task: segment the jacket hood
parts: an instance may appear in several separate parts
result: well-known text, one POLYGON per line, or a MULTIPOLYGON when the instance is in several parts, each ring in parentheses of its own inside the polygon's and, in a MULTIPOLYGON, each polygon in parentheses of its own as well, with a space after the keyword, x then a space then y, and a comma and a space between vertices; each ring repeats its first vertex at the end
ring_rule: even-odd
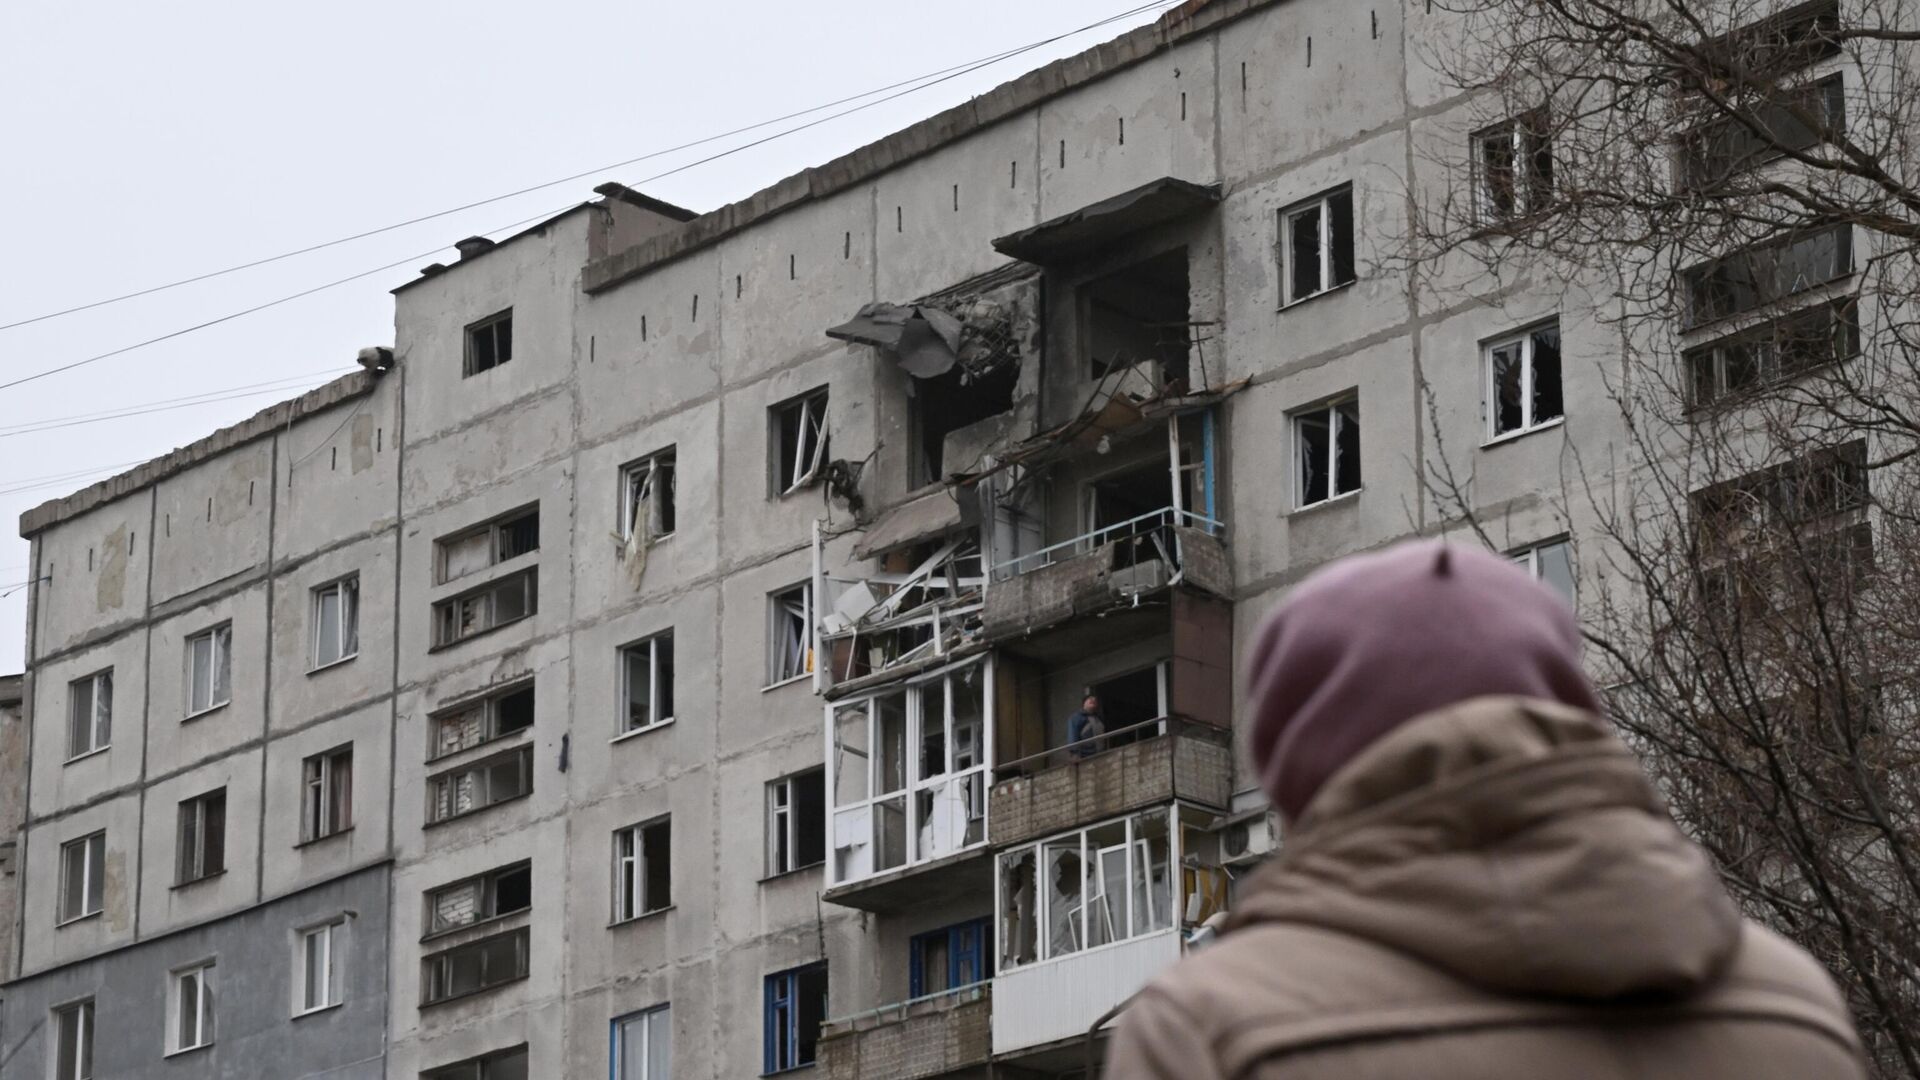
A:
POLYGON ((1499 992, 1589 1000, 1690 993, 1716 980, 1738 947, 1742 920, 1704 852, 1681 835, 1636 759, 1597 715, 1553 702, 1509 697, 1479 698, 1420 716, 1373 743, 1328 780, 1290 829, 1281 857, 1252 878, 1226 929, 1279 920, 1342 932, 1409 953, 1474 984, 1499 992))

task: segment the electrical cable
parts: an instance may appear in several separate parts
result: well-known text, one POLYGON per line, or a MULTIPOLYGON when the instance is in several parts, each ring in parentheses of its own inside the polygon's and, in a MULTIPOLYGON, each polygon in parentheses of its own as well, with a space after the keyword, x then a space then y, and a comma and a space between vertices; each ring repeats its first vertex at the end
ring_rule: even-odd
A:
POLYGON ((1033 44, 883 86, 776 117, 512 191, 215 270, 2 324, 1 332, 193 284, 353 242, 576 181, 770 126, 944 75, 965 72, 1156 7, 1170 6, 1179 0, 1156 0, 1090 25, 1033 44))
POLYGON ((99 412, 49 419, 0 429, 0 439, 45 431, 167 411, 261 395, 282 393, 315 385, 314 376, 321 374, 336 376, 347 373, 352 369, 330 369, 326 372, 297 375, 267 383, 247 384, 180 398, 149 402, 99 412))
MULTIPOLYGON (((1 383, 0 391, 88 365, 237 319, 427 258, 446 248, 442 243, 425 252, 408 257, 122 347, 1 383)), ((648 183, 894 99, 1077 34, 1158 7, 1170 6, 1178 0, 1156 0, 1097 22, 1020 47, 900 91, 809 122, 671 169, 628 185, 648 183)), ((579 204, 570 203, 565 207, 528 217, 490 231, 499 232, 546 219, 579 204)))

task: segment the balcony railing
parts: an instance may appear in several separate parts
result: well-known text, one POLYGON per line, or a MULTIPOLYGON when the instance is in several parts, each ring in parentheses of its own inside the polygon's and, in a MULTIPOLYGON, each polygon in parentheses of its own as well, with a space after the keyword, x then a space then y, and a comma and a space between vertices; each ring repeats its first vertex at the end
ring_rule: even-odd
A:
POLYGON ((822 1027, 819 1047, 823 1076, 831 1080, 928 1080, 986 1064, 992 1055, 991 983, 990 979, 827 1021, 822 1027))
POLYGON ((1168 716, 1129 726, 998 765, 989 795, 989 842, 996 849, 1145 807, 1178 800, 1218 809, 1229 806, 1232 789, 1232 752, 1226 731, 1182 716, 1168 716))
POLYGON ((1210 536, 1225 537, 1225 524, 1196 513, 1169 506, 1114 524, 1102 527, 1064 541, 994 564, 991 568, 991 580, 1001 581, 1092 552, 1114 544, 1116 570, 1155 560, 1175 569, 1182 565, 1181 541, 1176 528, 1196 529, 1210 536))

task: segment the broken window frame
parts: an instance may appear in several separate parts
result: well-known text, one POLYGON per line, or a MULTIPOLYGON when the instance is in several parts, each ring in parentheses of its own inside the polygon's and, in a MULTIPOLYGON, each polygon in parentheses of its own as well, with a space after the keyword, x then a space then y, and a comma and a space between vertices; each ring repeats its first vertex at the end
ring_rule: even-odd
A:
POLYGON ((231 659, 232 627, 230 621, 189 636, 186 641, 186 720, 226 706, 231 700, 231 659))
POLYGON ((1858 355, 1860 339, 1857 297, 1847 296, 1805 306, 1733 333, 1684 350, 1682 359, 1686 368, 1688 409, 1697 411, 1732 401, 1820 368, 1858 355), (1831 354, 1822 348, 1807 356, 1804 350, 1787 347, 1819 337, 1832 342, 1831 354), (1736 367, 1747 373, 1735 382, 1736 367), (1736 353, 1744 359, 1736 365, 1736 353))
POLYGON ((110 667, 69 682, 67 746, 66 760, 70 762, 107 749, 111 743, 111 718, 113 691, 113 669, 110 667))
POLYGON ((616 830, 613 835, 613 875, 612 924, 629 922, 666 910, 672 906, 671 815, 664 815, 644 822, 616 830))
POLYGON ((669 446, 622 467, 620 475, 620 504, 618 510, 619 538, 624 542, 633 538, 638 508, 645 505, 650 512, 645 538, 651 544, 672 535, 677 528, 677 447, 669 446))
POLYGON ((818 479, 828 459, 830 436, 828 409, 829 389, 822 387, 773 406, 769 411, 770 453, 770 495, 781 498, 808 487, 818 479), (788 430, 790 418, 792 422, 791 437, 788 430), (794 443, 790 449, 787 445, 790 437, 794 443), (789 457, 793 459, 791 466, 786 465, 789 457))
POLYGON ((1526 111, 1470 135, 1475 221, 1484 226, 1504 225, 1542 211, 1550 201, 1553 181, 1552 150, 1545 108, 1526 111), (1504 195, 1496 185, 1500 174, 1489 157, 1501 149, 1507 154, 1504 195))
POLYGON ((620 648, 620 713, 615 740, 672 723, 674 719, 674 633, 669 629, 620 648), (636 674, 645 691, 645 716, 640 722, 635 723, 636 674), (642 672, 636 673, 636 666, 642 667, 642 672))
POLYGON ((103 910, 106 830, 102 829, 62 843, 60 850, 61 873, 56 925, 63 925, 100 914, 103 910))
POLYGON ((1279 210, 1279 261, 1281 269, 1282 307, 1288 307, 1352 284, 1355 280, 1355 226, 1353 210, 1353 184, 1345 183, 1279 210), (1298 275, 1301 256, 1296 240, 1300 225, 1309 215, 1313 216, 1315 273, 1313 286, 1303 290, 1298 275))
POLYGON ((51 1010, 54 1035, 53 1080, 94 1080, 93 1049, 96 1001, 90 997, 60 1005, 51 1010))
POLYGON ((484 993, 527 977, 529 972, 529 927, 520 928, 462 943, 422 958, 421 1003, 423 1008, 484 993), (472 964, 473 983, 456 989, 456 978, 467 973, 455 965, 472 964))
POLYGON ((1523 329, 1482 343, 1484 445, 1490 445, 1565 422, 1564 362, 1559 321, 1555 318, 1535 323, 1523 329), (1499 377, 1499 362, 1503 352, 1517 349, 1515 360, 1519 368, 1519 423, 1515 426, 1502 429, 1502 390, 1499 377), (1552 377, 1560 404, 1559 411, 1544 417, 1539 415, 1540 366, 1538 361, 1543 336, 1552 337, 1557 358, 1552 377))
POLYGON ((1696 329, 1732 317, 1768 308, 1796 295, 1847 278, 1855 272, 1852 225, 1843 223, 1808 229, 1793 230, 1714 259, 1688 266, 1680 271, 1680 294, 1684 307, 1683 330, 1696 329), (1790 280, 1785 279, 1786 271, 1804 270, 1811 265, 1815 276, 1798 273, 1790 280))
POLYGON ((766 976, 765 980, 763 1024, 763 1075, 772 1075, 812 1066, 817 1062, 819 1030, 827 1017, 828 964, 823 960, 766 976), (818 1013, 818 1017, 809 1017, 809 1001, 817 994, 810 1010, 818 1013))
POLYGON ((524 1043, 516 1046, 426 1070, 420 1074, 420 1080, 509 1080, 524 1080, 528 1075, 528 1046, 524 1043), (516 1067, 512 1073, 503 1072, 503 1067, 516 1067))
POLYGON ((170 971, 168 1002, 169 1056, 212 1046, 215 1041, 215 996, 212 974, 216 963, 212 959, 170 971))
POLYGON ((1681 190, 1706 191, 1794 152, 1804 152, 1823 144, 1819 132, 1800 125, 1790 112, 1796 108, 1822 121, 1829 132, 1843 135, 1846 124, 1844 76, 1837 72, 1801 85, 1777 88, 1768 98, 1731 107, 1737 115, 1722 116, 1682 134, 1677 141, 1675 172, 1681 190), (1756 134, 1752 127, 1766 128, 1771 137, 1756 134))
POLYGON ((533 697, 535 680, 524 679, 430 714, 428 728, 430 741, 426 760, 430 763, 530 730, 537 719, 537 698, 533 697), (450 721, 462 721, 475 710, 482 712, 477 725, 481 734, 473 741, 449 747, 442 733, 450 721), (503 728, 503 704, 510 699, 517 699, 526 694, 527 719, 525 723, 503 728))
POLYGON ((433 604, 433 650, 447 648, 532 617, 538 613, 538 567, 529 567, 433 604), (517 613, 503 615, 501 598, 517 595, 517 613))
POLYGON ((423 893, 424 908, 422 926, 426 928, 421 938, 423 942, 448 934, 530 911, 532 907, 531 860, 523 860, 427 890, 423 893), (461 922, 442 918, 442 904, 464 890, 472 890, 474 897, 471 906, 472 916, 461 922), (516 906, 502 907, 501 902, 502 883, 511 879, 524 879, 526 902, 516 906))
POLYGON ((878 691, 826 706, 829 748, 825 782, 830 884, 840 885, 927 863, 986 844, 993 730, 994 666, 989 657, 975 657, 878 691), (956 701, 978 700, 977 718, 973 725, 957 724, 956 701), (897 725, 883 715, 882 703, 898 703, 897 725), (848 741, 849 723, 859 725, 863 746, 848 741), (940 762, 929 767, 924 750, 938 744, 940 762), (929 702, 937 702, 937 731, 930 723, 929 702), (937 835, 945 821, 946 841, 937 835), (944 804, 949 816, 939 817, 944 804), (897 731, 897 742, 886 741, 897 731))
POLYGON ((764 688, 769 689, 811 675, 816 662, 812 629, 815 616, 813 604, 813 587, 811 581, 796 585, 768 595, 767 680, 764 688))
POLYGON ((1217 871, 1217 867, 1186 864, 1188 826, 1182 821, 1180 804, 1147 809, 1024 843, 995 855, 995 974, 1000 974, 1120 945, 1159 933, 1178 932, 1187 922, 1184 911, 1175 912, 1175 902, 1186 903, 1188 870, 1217 871), (1094 945, 1086 945, 1085 920, 1095 896, 1106 897, 1108 878, 1093 868, 1105 865, 1101 860, 1118 847, 1127 900, 1117 913, 1110 902, 1104 906, 1106 938, 1094 945), (1073 857, 1079 866, 1077 891, 1068 903, 1053 899, 1054 889, 1042 889, 1040 875, 1050 851, 1073 857), (1023 880, 1027 883, 1032 920, 1023 932, 1019 910, 1009 910, 1010 892, 1023 880), (1090 836, 1124 825, 1123 844, 1089 849, 1090 836), (1032 958, 1022 960, 1018 954, 1031 935, 1032 958), (1165 844, 1160 858, 1155 859, 1151 844, 1157 838, 1165 844), (1068 947, 1056 948, 1052 941, 1063 929, 1068 947), (1144 917, 1136 917, 1136 900, 1146 898, 1144 917), (1056 906, 1061 907, 1059 925, 1055 927, 1056 906), (1144 866, 1145 878, 1135 875, 1144 866))
POLYGON ((430 827, 461 819, 533 794, 532 746, 525 745, 477 760, 429 777, 427 783, 426 827, 430 827), (458 808, 460 783, 463 779, 471 784, 471 805, 462 810, 458 808), (510 767, 516 783, 496 789, 496 771, 510 767))
POLYGON ((1352 485, 1344 488, 1340 487, 1344 453, 1341 446, 1347 426, 1354 427, 1355 455, 1359 452, 1361 432, 1357 394, 1347 393, 1289 415, 1295 461, 1293 472, 1295 488, 1294 496, 1295 510, 1328 504, 1356 494, 1364 488, 1364 478, 1356 462, 1352 485), (1318 419, 1324 420, 1327 432, 1326 475, 1326 492, 1316 498, 1310 498, 1314 484, 1309 471, 1313 464, 1308 443, 1311 437, 1305 426, 1318 419))
POLYGON ((802 771, 770 782, 767 786, 767 877, 774 877, 824 864, 827 860, 826 821, 826 770, 822 767, 802 771), (803 797, 803 789, 809 785, 816 789, 812 797, 812 813, 807 815, 807 799, 803 797))
POLYGON ((513 358, 513 309, 509 307, 467 325, 463 331, 464 348, 462 378, 469 378, 510 362, 513 358))
POLYGON ((359 576, 357 572, 316 587, 311 592, 310 636, 313 644, 309 671, 317 671, 358 657, 359 576), (329 629, 327 616, 329 601, 333 607, 333 626, 329 629))
POLYGON ((346 831, 353 826, 352 805, 353 751, 350 743, 326 752, 308 757, 302 762, 302 843, 311 843, 346 831))
POLYGON ((440 538, 435 541, 435 585, 444 584, 488 569, 538 551, 540 547, 540 508, 537 502, 516 509, 483 523, 440 538), (483 539, 486 559, 469 567, 459 566, 457 557, 464 545, 474 544, 483 539))
POLYGON ((1571 607, 1576 603, 1577 579, 1573 563, 1573 552, 1570 537, 1563 534, 1509 551, 1508 557, 1533 577, 1552 588, 1563 597, 1571 607), (1556 572, 1563 569, 1564 574, 1556 572))
POLYGON ((222 788, 179 802, 177 836, 176 887, 189 885, 223 873, 225 869, 227 818, 226 788, 222 788))

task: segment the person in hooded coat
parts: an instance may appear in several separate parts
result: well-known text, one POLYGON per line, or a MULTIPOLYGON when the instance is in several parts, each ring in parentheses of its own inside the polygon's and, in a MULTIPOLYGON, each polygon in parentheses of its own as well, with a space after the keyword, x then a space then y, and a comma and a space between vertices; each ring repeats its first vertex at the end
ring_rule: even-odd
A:
POLYGON ((1487 552, 1420 540, 1340 561, 1306 578, 1265 622, 1249 655, 1252 763, 1286 826, 1281 854, 1243 883, 1219 940, 1163 973, 1121 1011, 1103 1075, 1108 1080, 1363 1080, 1367 1078, 1847 1080, 1865 1075, 1856 1034, 1829 975, 1795 944, 1741 917, 1704 852, 1680 834, 1635 757, 1610 729, 1579 663, 1579 629, 1561 597, 1506 560, 1487 552))

